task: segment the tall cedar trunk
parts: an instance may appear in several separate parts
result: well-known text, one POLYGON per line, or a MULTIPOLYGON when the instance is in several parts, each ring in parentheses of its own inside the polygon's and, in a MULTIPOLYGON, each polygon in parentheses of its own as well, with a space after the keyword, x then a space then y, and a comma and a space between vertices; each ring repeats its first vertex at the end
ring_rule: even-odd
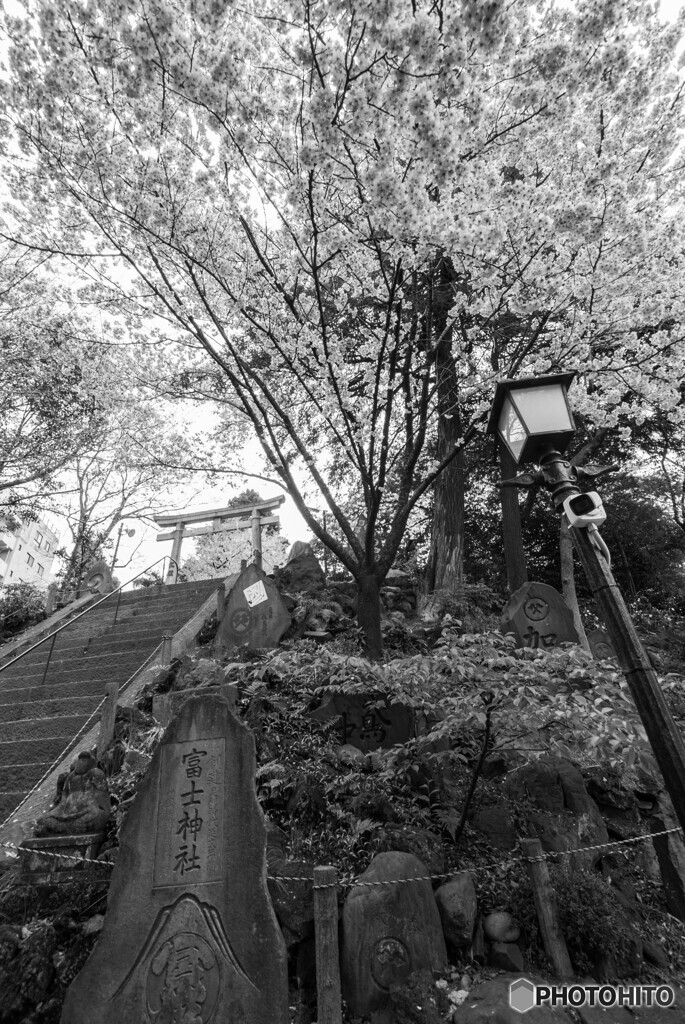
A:
POLYGON ((365 656, 372 660, 381 660, 383 652, 383 644, 381 630, 380 588, 376 577, 371 572, 357 577, 357 621, 364 634, 365 642, 365 656))
POLYGON ((560 529, 559 542, 561 570, 562 592, 563 597, 573 614, 574 624, 579 637, 579 641, 582 647, 589 652, 590 648, 580 613, 578 604, 575 584, 574 561, 574 549, 571 534, 565 516, 561 516, 560 529))
MULTIPOLYGON (((438 478, 435 485, 430 549, 425 575, 425 592, 427 597, 434 591, 456 589, 463 577, 465 502, 465 458, 461 450, 438 478)), ((452 329, 448 325, 449 312, 454 300, 455 272, 449 260, 441 258, 435 264, 430 284, 429 303, 433 338, 440 339, 436 349, 437 408, 438 414, 436 459, 441 462, 462 441, 462 428, 459 405, 459 380, 452 347, 452 329)))
MULTIPOLYGON (((500 494, 502 513, 502 534, 508 589, 510 594, 529 581, 522 535, 520 509, 517 489, 513 487, 501 487, 500 494)), ((500 444, 500 469, 502 481, 516 477, 517 466, 511 454, 504 446, 500 444)))

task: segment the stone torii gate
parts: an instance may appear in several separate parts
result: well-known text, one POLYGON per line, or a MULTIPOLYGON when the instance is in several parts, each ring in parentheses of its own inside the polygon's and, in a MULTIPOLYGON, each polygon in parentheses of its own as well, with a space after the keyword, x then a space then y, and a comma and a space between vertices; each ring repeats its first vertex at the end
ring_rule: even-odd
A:
POLYGON ((183 539, 235 530, 247 529, 242 521, 249 517, 252 534, 253 561, 258 568, 262 568, 261 526, 280 525, 279 515, 268 513, 277 508, 285 501, 286 496, 282 495, 254 505, 248 505, 232 508, 228 507, 195 512, 173 513, 154 517, 154 521, 161 527, 172 527, 172 532, 158 533, 156 540, 160 542, 173 540, 170 565, 167 575, 167 583, 175 582, 180 562, 181 547, 183 539), (208 522, 208 525, 186 530, 186 526, 208 522))

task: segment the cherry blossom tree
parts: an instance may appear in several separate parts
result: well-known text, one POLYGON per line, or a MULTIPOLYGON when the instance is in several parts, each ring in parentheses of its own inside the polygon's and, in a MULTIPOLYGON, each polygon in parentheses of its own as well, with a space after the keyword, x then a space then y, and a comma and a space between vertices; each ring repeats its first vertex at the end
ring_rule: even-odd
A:
POLYGON ((682 183, 683 81, 673 58, 685 21, 661 25, 656 4, 637 0, 581 0, 572 6, 538 0, 448 0, 429 4, 368 0, 354 7, 331 0, 264 0, 239 6, 162 0, 32 0, 26 18, 6 18, 10 74, 2 90, 2 124, 17 153, 8 171, 13 197, 4 234, 37 252, 60 252, 103 282, 103 296, 117 289, 128 317, 155 315, 218 366, 262 446, 267 468, 283 482, 311 529, 358 581, 359 613, 370 655, 381 655, 379 591, 416 504, 434 485, 440 542, 432 551, 434 586, 459 577, 462 547, 460 454, 485 417, 496 378, 565 367, 581 373, 572 398, 585 417, 603 427, 616 427, 628 408, 638 420, 660 411, 682 423, 683 297, 677 281, 683 248, 682 183), (306 489, 318 489, 341 541, 307 508, 306 489), (364 510, 361 536, 343 506, 351 490, 364 510))

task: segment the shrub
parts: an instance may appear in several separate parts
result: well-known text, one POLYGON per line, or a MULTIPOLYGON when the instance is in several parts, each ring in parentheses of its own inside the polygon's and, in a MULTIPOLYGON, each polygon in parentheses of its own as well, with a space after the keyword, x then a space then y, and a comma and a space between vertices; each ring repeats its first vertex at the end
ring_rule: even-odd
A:
POLYGON ((7 640, 45 618, 45 598, 43 593, 36 587, 28 583, 18 583, 5 586, 0 596, 0 641, 7 640))

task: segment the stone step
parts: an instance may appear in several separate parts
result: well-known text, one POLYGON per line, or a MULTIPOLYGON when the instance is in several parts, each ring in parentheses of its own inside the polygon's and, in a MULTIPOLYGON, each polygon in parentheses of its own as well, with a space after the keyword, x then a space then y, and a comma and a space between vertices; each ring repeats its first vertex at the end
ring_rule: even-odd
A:
POLYGON ((0 779, 4 776, 4 767, 24 763, 36 763, 48 760, 52 762, 62 753, 67 746, 70 738, 59 734, 37 739, 27 739, 6 741, 0 742, 0 766, 3 770, 0 779))
MULTIPOLYGON (((39 740, 45 737, 55 737, 59 736, 69 739, 76 734, 92 712, 86 714, 68 715, 60 715, 47 718, 29 718, 0 723, 0 743, 12 741, 20 742, 24 740, 39 740)), ((91 724, 95 725, 99 720, 100 714, 98 710, 92 718, 91 724)), ((98 704, 96 700, 94 707, 98 704)))
POLYGON ((2 785, 4 790, 18 791, 23 788, 30 789, 52 765, 53 760, 44 760, 35 762, 5 766, 2 770, 2 785))
MULTIPOLYGON (((9 689, 0 694, 0 718, 4 713, 4 708, 23 702, 36 702, 49 699, 82 698, 95 698, 104 694, 107 678, 88 678, 72 684, 67 682, 54 686, 49 681, 45 685, 27 686, 9 689)), ((119 685, 127 680, 123 679, 119 685)))
POLYGON ((42 685, 44 675, 46 681, 56 681, 64 677, 75 678, 83 678, 89 675, 107 675, 134 662, 141 663, 159 645, 153 638, 149 640, 132 643, 127 650, 104 650, 79 657, 55 657, 49 664, 45 673, 46 665, 40 666, 40 671, 18 670, 4 674, 0 688, 0 694, 9 689, 24 685, 42 685))
POLYGON ((30 718, 49 718, 53 716, 74 715, 88 716, 99 699, 96 694, 82 696, 72 697, 47 697, 43 700, 31 701, 25 700, 12 704, 2 705, 1 717, 4 722, 10 722, 30 718))

